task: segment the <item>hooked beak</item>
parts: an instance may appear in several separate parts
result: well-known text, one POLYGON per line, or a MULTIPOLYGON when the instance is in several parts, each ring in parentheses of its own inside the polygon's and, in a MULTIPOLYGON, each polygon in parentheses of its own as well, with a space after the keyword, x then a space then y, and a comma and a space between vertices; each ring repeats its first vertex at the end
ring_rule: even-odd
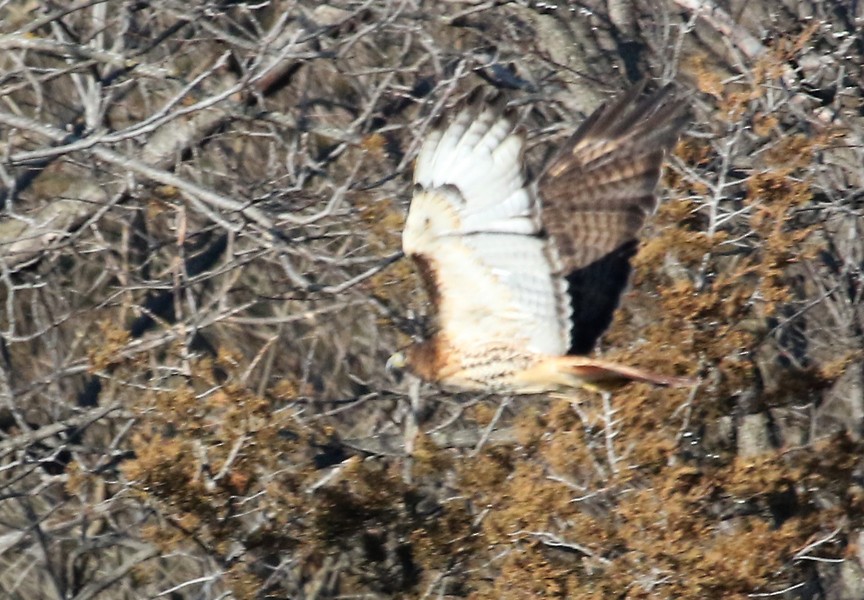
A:
POLYGON ((399 384, 403 378, 406 365, 406 355, 402 352, 397 352, 390 356, 385 366, 387 371, 394 379, 399 384))

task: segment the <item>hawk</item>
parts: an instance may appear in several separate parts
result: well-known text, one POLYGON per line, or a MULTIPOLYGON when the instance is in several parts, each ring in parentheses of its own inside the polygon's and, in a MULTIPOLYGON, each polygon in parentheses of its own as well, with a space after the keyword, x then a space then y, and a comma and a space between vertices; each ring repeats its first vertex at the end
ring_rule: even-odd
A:
POLYGON ((435 319, 434 334, 389 358, 388 369, 405 369, 424 380, 452 390, 523 394, 554 392, 580 387, 605 391, 634 380, 659 385, 687 385, 689 380, 647 372, 635 367, 586 357, 609 324, 630 275, 630 260, 636 252, 639 231, 658 203, 655 194, 664 154, 673 146, 687 118, 682 101, 675 100, 670 85, 650 95, 643 94, 644 82, 593 112, 570 138, 536 181, 527 182, 523 165, 524 135, 516 130, 514 114, 504 109, 504 98, 488 101, 474 92, 447 128, 436 125, 418 153, 414 175, 415 189, 402 236, 403 252, 413 259, 426 288, 435 319))

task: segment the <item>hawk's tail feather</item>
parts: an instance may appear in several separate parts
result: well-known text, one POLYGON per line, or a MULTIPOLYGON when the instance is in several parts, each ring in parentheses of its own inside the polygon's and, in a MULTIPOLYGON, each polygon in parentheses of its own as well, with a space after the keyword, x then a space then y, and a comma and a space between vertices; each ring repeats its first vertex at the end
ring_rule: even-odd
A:
POLYGON ((591 388, 603 391, 616 389, 632 381, 645 383, 665 387, 690 387, 696 383, 695 379, 654 373, 626 365, 582 356, 563 356, 552 358, 553 370, 557 373, 573 387, 582 387, 591 388))

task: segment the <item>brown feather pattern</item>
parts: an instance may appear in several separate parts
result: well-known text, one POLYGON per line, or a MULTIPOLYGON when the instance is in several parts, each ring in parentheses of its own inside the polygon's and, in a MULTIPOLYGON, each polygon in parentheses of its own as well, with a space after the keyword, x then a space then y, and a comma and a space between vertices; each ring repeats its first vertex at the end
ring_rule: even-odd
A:
POLYGON ((610 252, 636 237, 646 218, 655 210, 657 201, 654 195, 664 154, 674 143, 686 120, 683 103, 677 102, 663 103, 669 99, 672 86, 667 86, 638 103, 632 101, 642 93, 643 85, 636 86, 610 107, 600 106, 573 135, 541 178, 539 184, 544 228, 554 244, 563 239, 572 240, 572 247, 560 252, 558 257, 565 273, 584 267, 600 257, 599 253, 610 252))
POLYGON ((570 309, 571 331, 570 355, 588 353, 611 321, 612 315, 629 280, 630 260, 635 253, 638 234, 647 218, 657 207, 655 192, 664 155, 674 143, 687 118, 682 102, 671 100, 671 86, 667 86, 639 101, 644 85, 636 86, 611 105, 598 108, 571 137, 540 179, 538 188, 541 199, 541 218, 564 277, 568 280, 569 303, 562 300, 564 310, 570 309))
POLYGON ((689 385, 690 380, 645 372, 637 368, 574 355, 588 353, 609 323, 628 280, 639 231, 657 203, 655 191, 664 154, 671 147, 686 119, 682 103, 671 99, 671 86, 644 97, 642 84, 592 113, 562 148, 533 189, 523 180, 521 135, 513 132, 513 116, 506 112, 503 97, 486 103, 480 93, 471 94, 449 127, 437 123, 420 152, 414 174, 417 185, 403 236, 403 249, 415 262, 438 321, 432 335, 390 358, 388 365, 402 365, 421 378, 454 389, 528 394, 572 388, 612 389, 630 380, 660 385, 689 385))
POLYGON ((420 277, 423 283, 431 309, 431 315, 439 315, 440 294, 441 284, 434 269, 432 264, 426 256, 416 254, 411 256, 420 277))

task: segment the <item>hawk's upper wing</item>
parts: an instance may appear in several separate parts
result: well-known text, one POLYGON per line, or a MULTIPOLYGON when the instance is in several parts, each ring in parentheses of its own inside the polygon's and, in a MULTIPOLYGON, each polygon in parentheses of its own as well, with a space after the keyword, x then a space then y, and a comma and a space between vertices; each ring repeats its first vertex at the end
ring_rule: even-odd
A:
POLYGON ((416 261, 437 312, 438 332, 455 348, 469 349, 487 344, 514 343, 529 351, 551 354, 563 354, 568 345, 568 324, 563 320, 560 305, 565 293, 565 283, 555 274, 547 252, 547 241, 541 236, 538 209, 534 195, 526 186, 522 165, 523 138, 514 132, 512 119, 501 113, 501 105, 489 105, 474 97, 446 129, 435 128, 423 144, 415 167, 415 190, 403 234, 403 250, 416 261))
POLYGON ((565 145, 539 181, 539 193, 542 200, 542 221, 569 285, 571 324, 568 354, 583 354, 589 352, 598 338, 608 326, 630 274, 629 261, 636 252, 637 235, 647 217, 658 206, 655 191, 664 154, 675 142, 687 118, 683 103, 671 98, 671 85, 640 99, 644 85, 637 85, 609 106, 602 106, 590 115, 565 145))

